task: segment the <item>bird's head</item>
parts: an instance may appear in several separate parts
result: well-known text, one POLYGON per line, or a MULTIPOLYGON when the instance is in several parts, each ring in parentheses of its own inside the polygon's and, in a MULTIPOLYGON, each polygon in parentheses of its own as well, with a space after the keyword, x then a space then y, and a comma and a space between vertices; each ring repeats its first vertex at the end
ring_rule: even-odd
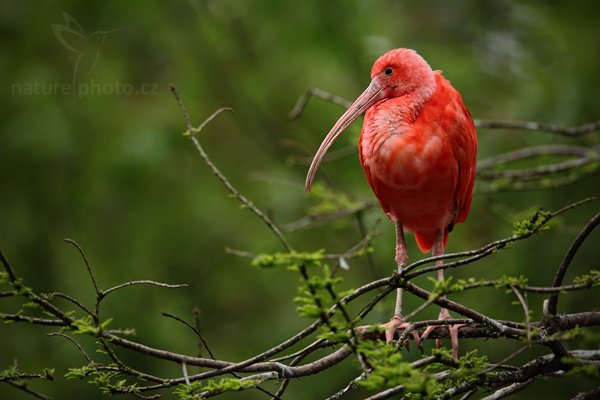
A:
POLYGON ((416 100, 425 100, 432 96, 435 86, 435 76, 429 64, 415 51, 411 49, 401 48, 388 51, 375 62, 371 70, 371 85, 381 90, 379 100, 408 95, 416 96, 416 100))
POLYGON ((306 191, 310 191, 315 174, 325 154, 339 136, 347 129, 349 125, 362 115, 372 106, 379 102, 392 98, 404 96, 411 96, 415 105, 421 104, 431 97, 435 89, 435 76, 430 66, 418 53, 411 49, 401 48, 388 51, 375 62, 371 71, 371 83, 346 111, 340 118, 325 138, 314 157, 308 172, 305 184, 306 191))

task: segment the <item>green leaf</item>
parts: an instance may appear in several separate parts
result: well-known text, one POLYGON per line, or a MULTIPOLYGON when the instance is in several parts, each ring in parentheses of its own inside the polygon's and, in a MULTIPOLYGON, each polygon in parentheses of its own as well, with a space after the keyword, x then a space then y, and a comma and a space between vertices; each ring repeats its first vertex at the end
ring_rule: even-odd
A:
POLYGON ((288 252, 279 252, 271 254, 267 254, 265 253, 255 256, 251 262, 253 266, 264 268, 285 267, 291 270, 297 270, 301 265, 308 268, 319 267, 323 265, 324 254, 324 250, 321 249, 315 252, 298 252, 294 251, 288 252))
POLYGON ((93 373, 93 372, 97 370, 97 367, 95 363, 91 363, 82 367, 76 368, 69 368, 67 372, 63 375, 67 379, 82 379, 93 373))
POLYGON ((511 287, 509 286, 523 287, 527 285, 528 283, 528 278, 527 278, 523 275, 516 277, 505 275, 503 275, 503 276, 499 278, 497 283, 495 285, 496 288, 511 287))
POLYGON ((541 230, 544 230, 548 228, 545 224, 553 215, 549 212, 543 211, 542 208, 538 208, 533 215, 520 221, 515 222, 513 225, 515 229, 513 232, 514 235, 521 236, 526 236, 541 230))
POLYGON ((593 269, 587 274, 579 276, 574 279, 573 283, 576 284, 590 285, 591 287, 595 287, 600 286, 600 271, 593 269))
POLYGON ((204 384, 199 381, 192 381, 189 385, 185 384, 179 385, 172 393, 177 396, 179 400, 194 400, 200 398, 200 394, 205 396, 231 391, 239 391, 254 386, 260 381, 252 379, 240 379, 231 377, 233 378, 224 378, 217 380, 210 380, 204 384))
POLYGON ((366 358, 373 371, 364 380, 359 382, 360 385, 370 390, 376 391, 395 386, 403 385, 408 393, 417 393, 421 399, 432 392, 436 391, 435 383, 431 374, 415 368, 410 363, 402 360, 402 355, 399 350, 395 348, 394 344, 373 341, 365 342, 360 342, 359 350, 366 358))

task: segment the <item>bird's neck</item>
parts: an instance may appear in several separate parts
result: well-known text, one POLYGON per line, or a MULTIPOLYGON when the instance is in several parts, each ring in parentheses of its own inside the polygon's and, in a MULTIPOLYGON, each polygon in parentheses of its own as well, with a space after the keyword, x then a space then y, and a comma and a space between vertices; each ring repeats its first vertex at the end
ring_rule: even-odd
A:
POLYGON ((437 88, 439 79, 441 75, 440 71, 433 71, 428 68, 426 70, 420 71, 419 78, 419 85, 416 87, 409 93, 401 97, 402 99, 402 105, 417 115, 422 107, 434 94, 437 88))
POLYGON ((411 88, 408 93, 395 97, 389 98, 373 106, 367 113, 376 114, 383 111, 387 119, 393 119, 401 123, 406 123, 410 124, 415 121, 421 111, 422 107, 432 98, 441 82, 442 77, 440 71, 433 71, 429 69, 415 72, 419 77, 418 84, 411 88))
POLYGON ((413 125, 421 113, 423 108, 434 95, 439 85, 443 85, 439 71, 431 71, 431 79, 425 79, 424 85, 406 95, 390 98, 377 103, 368 109, 365 115, 360 141, 360 150, 367 158, 378 159, 373 155, 381 149, 381 145, 391 137, 398 135, 398 138, 411 130, 413 125))
POLYGON ((412 93, 406 95, 387 99, 376 104, 367 111, 365 117, 365 125, 373 124, 376 126, 371 129, 372 133, 382 134, 389 133, 390 129, 395 130, 410 126, 418 117, 423 107, 432 96, 432 94, 424 93, 412 93))

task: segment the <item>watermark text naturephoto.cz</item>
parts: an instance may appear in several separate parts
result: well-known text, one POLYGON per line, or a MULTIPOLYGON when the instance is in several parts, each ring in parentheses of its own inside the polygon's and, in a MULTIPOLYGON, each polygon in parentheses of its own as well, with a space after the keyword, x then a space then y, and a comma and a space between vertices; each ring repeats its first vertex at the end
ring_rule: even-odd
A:
POLYGON ((77 83, 57 83, 34 81, 30 82, 14 83, 11 84, 11 95, 56 95, 81 97, 97 95, 154 95, 158 94, 158 83, 143 83, 136 85, 129 83, 118 82, 106 83, 96 82, 93 78, 89 82, 77 83))

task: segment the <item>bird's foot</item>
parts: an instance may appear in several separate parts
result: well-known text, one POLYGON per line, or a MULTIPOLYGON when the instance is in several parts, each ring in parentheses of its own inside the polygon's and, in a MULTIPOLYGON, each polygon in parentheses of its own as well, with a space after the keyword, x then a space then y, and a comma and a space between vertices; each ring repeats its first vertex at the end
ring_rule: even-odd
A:
MULTIPOLYGON (((384 331, 386 343, 393 343, 395 334, 398 330, 404 330, 409 328, 411 324, 405 321, 403 317, 399 316, 393 316, 389 322, 377 325, 375 325, 377 328, 385 330, 384 331)), ((412 330, 411 333, 417 347, 422 351, 422 347, 420 344, 420 335, 416 330, 412 330)), ((368 332, 373 330, 373 325, 369 326, 365 326, 357 327, 358 331, 363 333, 368 332)), ((407 350, 410 350, 409 341, 410 340, 406 340, 404 344, 407 350)))
MULTIPOLYGON (((380 325, 380 327, 385 329, 385 335, 386 343, 390 343, 394 340, 394 336, 397 330, 401 329, 405 329, 409 328, 410 324, 405 321, 404 317, 394 315, 388 323, 380 325)), ((413 330, 411 333, 417 347, 422 350, 420 343, 420 337, 417 331, 413 330)), ((405 346, 408 352, 409 348, 410 350, 409 340, 405 340, 405 346)))
MULTIPOLYGON (((458 359, 458 332, 459 328, 467 325, 463 324, 454 324, 452 325, 431 325, 427 327, 423 333, 420 338, 421 341, 426 340, 433 330, 440 328, 447 328, 449 333, 452 349, 452 355, 453 359, 458 359)), ((438 317, 439 320, 449 320, 453 319, 450 315, 449 311, 445 308, 442 308, 438 317)), ((435 343, 437 348, 441 347, 441 339, 436 339, 435 343)))

